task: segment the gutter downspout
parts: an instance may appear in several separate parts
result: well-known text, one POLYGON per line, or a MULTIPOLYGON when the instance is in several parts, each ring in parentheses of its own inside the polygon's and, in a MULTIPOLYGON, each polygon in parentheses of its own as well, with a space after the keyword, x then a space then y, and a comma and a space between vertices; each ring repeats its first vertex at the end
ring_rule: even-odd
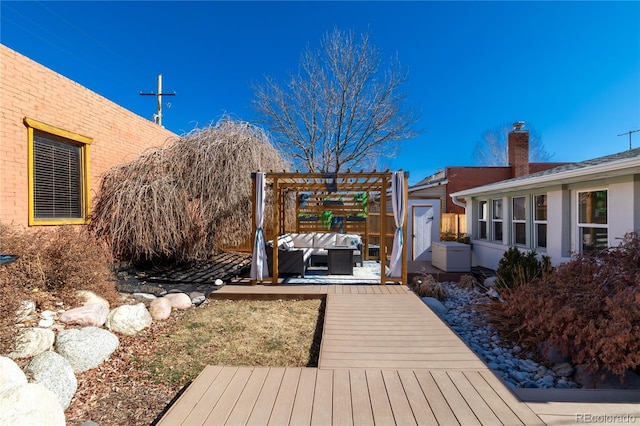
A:
POLYGON ((453 194, 451 197, 452 201, 455 205, 466 209, 466 202, 463 202, 459 200, 457 196, 453 196, 453 194))

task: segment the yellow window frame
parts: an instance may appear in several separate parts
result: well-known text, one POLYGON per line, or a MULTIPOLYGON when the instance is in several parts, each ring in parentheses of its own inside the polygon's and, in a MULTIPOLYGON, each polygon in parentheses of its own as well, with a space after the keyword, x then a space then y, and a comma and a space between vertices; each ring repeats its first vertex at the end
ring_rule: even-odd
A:
POLYGON ((90 201, 89 147, 93 142, 92 138, 61 129, 30 118, 25 118, 24 122, 27 127, 28 133, 28 223, 30 226, 39 225, 80 225, 89 223, 90 201), (82 218, 67 218, 39 219, 35 217, 35 202, 34 198, 35 192, 34 145, 34 131, 36 130, 66 139, 80 147, 80 160, 82 168, 81 175, 81 206, 82 218))

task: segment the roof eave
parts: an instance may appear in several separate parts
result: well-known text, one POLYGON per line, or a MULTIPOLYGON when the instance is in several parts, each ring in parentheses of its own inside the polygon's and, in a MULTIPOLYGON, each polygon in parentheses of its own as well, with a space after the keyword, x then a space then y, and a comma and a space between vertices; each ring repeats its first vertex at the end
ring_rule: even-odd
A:
POLYGON ((593 166, 588 166, 566 171, 524 179, 517 181, 504 181, 492 184, 464 190, 451 194, 451 196, 460 198, 520 190, 532 189, 555 184, 566 184, 589 180, 593 180, 640 173, 640 158, 634 158, 626 159, 593 166))

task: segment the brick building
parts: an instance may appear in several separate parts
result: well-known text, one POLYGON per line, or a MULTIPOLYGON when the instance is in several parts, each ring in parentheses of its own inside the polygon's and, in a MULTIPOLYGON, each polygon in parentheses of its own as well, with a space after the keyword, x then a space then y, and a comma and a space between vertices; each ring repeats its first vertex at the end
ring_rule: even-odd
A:
POLYGON ((463 166, 450 166, 422 180, 408 189, 409 201, 408 224, 411 241, 409 252, 412 260, 431 260, 432 242, 438 242, 446 234, 447 238, 467 233, 464 205, 455 205, 450 195, 456 192, 550 169, 567 163, 529 163, 529 131, 524 129, 524 122, 517 122, 508 136, 508 166, 475 167, 463 166))
POLYGON ((450 194, 459 191, 483 185, 526 175, 550 169, 567 163, 548 162, 542 163, 529 163, 529 131, 524 129, 524 122, 517 122, 508 136, 508 150, 509 166, 450 166, 422 180, 409 188, 409 199, 439 199, 442 204, 442 213, 465 214, 465 207, 458 206, 453 203, 450 194))
POLYGON ((92 196, 98 190, 102 174, 113 165, 129 161, 149 147, 161 146, 177 135, 147 120, 7 47, 0 44, 0 222, 22 226, 71 224, 83 224, 87 222, 92 196))

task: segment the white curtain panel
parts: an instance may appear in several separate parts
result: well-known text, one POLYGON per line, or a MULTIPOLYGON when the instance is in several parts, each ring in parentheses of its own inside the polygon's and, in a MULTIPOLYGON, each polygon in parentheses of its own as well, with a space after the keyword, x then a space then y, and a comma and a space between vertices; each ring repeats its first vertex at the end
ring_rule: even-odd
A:
POLYGON ((255 218, 256 230, 252 255, 252 262, 250 276, 251 280, 263 280, 268 274, 268 269, 265 244, 265 239, 263 229, 265 202, 265 173, 256 173, 256 189, 255 212, 255 218))
POLYGON ((391 199, 396 227, 394 235, 393 246, 391 255, 389 268, 387 271, 387 277, 402 277, 402 251, 404 242, 403 240, 404 212, 405 207, 404 196, 404 172, 393 172, 391 183, 391 199))

